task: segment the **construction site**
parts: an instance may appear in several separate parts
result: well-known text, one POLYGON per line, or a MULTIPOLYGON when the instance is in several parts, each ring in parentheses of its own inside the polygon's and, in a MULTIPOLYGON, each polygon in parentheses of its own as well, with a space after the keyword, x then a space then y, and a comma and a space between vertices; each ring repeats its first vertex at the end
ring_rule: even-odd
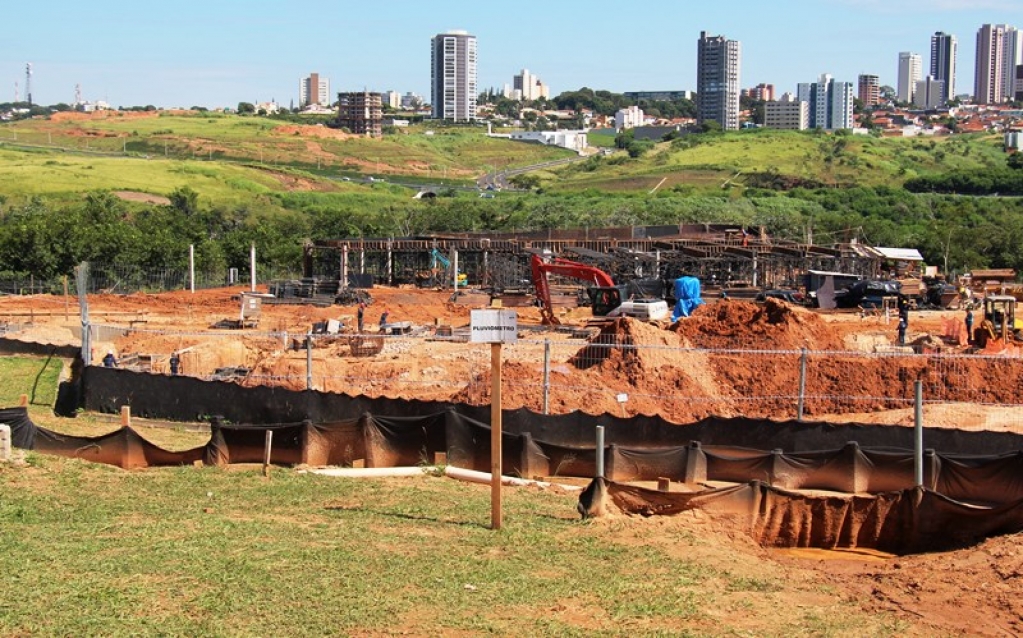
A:
MULTIPOLYGON (((514 309, 518 338, 501 351, 506 473, 528 480, 592 481, 578 507, 583 516, 677 515, 695 508, 732 523, 764 547, 878 550, 895 554, 960 550, 993 537, 1023 531, 1019 460, 1023 444, 1023 358, 1018 357, 1014 291, 1010 282, 977 276, 967 293, 866 296, 856 307, 808 307, 808 298, 834 284, 836 274, 882 281, 924 281, 919 265, 865 247, 823 248, 777 242, 741 229, 703 227, 693 236, 627 238, 599 237, 437 238, 319 242, 306 245, 303 279, 156 294, 2 297, 0 303, 7 352, 81 348, 82 367, 68 362, 68 390, 58 401, 57 412, 129 410, 140 417, 207 424, 210 443, 184 451, 164 451, 128 428, 87 437, 62 435, 42 427, 31 431, 33 449, 131 468, 167 465, 251 463, 261 458, 264 431, 278 432, 270 461, 283 465, 382 468, 436 462, 486 472, 491 461, 486 442, 492 400, 493 350, 470 338, 471 312, 482 309, 514 309), (659 304, 625 282, 660 280, 659 304), (694 300, 668 284, 690 277, 704 285, 694 300), (802 302, 759 293, 794 289, 802 302), (607 308, 593 289, 618 294, 607 308), (597 425, 608 428, 605 444, 592 440, 597 425), (833 279, 808 287, 810 271, 833 279), (966 331, 967 308, 976 314, 974 331, 966 331)), ((1004 601, 996 606, 1004 627, 1018 627, 1018 604, 1004 601)))

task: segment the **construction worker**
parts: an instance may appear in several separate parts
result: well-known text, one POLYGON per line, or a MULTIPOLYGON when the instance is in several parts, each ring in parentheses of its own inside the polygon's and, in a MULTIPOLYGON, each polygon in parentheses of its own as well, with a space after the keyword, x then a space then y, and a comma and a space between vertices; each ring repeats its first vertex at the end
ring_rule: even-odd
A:
POLYGON ((171 375, 176 376, 180 373, 180 358, 177 352, 173 352, 169 360, 169 367, 171 375))
POLYGON ((362 333, 364 329, 364 316, 366 305, 364 302, 360 302, 358 306, 357 315, 357 320, 358 332, 362 333))
POLYGON ((102 361, 104 367, 111 368, 115 368, 117 365, 117 361, 113 353, 114 352, 107 352, 102 361))
POLYGON ((898 337, 899 345, 904 347, 905 343, 906 333, 908 326, 908 321, 904 318, 900 318, 898 326, 898 337))
POLYGON ((966 308, 965 324, 967 333, 967 343, 972 342, 973 338, 973 328, 974 318, 972 309, 969 305, 966 308))
POLYGON ((381 332, 385 331, 388 322, 389 312, 385 309, 382 313, 379 320, 379 329, 381 332))

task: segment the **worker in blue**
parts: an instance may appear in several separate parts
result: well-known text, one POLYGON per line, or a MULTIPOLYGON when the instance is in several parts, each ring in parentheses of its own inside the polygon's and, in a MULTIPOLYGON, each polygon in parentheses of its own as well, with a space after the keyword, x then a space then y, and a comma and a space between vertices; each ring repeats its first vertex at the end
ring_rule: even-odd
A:
POLYGON ((379 330, 383 332, 386 328, 388 322, 389 312, 385 309, 382 313, 379 320, 379 330))
POLYGON ((116 358, 112 352, 107 352, 102 361, 104 367, 111 368, 117 367, 117 362, 116 358))
POLYGON ((697 278, 689 276, 684 276, 675 280, 673 287, 676 303, 673 310, 672 317, 673 322, 683 317, 689 317, 696 307, 705 304, 700 295, 700 283, 697 278))

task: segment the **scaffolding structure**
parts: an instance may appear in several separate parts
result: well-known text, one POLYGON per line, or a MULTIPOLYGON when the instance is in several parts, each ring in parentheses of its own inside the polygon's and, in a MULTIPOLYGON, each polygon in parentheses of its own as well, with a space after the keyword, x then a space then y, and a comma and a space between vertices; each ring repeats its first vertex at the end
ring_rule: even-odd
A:
POLYGON ((851 245, 821 246, 771 238, 761 229, 750 231, 740 226, 715 224, 684 225, 565 230, 523 233, 453 234, 422 237, 377 239, 355 238, 306 242, 304 251, 303 276, 311 280, 336 282, 339 290, 369 279, 383 285, 421 284, 426 281, 445 281, 449 287, 455 285, 452 272, 438 278, 432 255, 435 250, 450 256, 451 268, 467 275, 467 285, 500 292, 528 287, 530 280, 529 259, 532 254, 558 256, 601 268, 619 282, 642 278, 659 278, 667 284, 682 276, 697 276, 708 290, 754 290, 801 287, 808 270, 840 272, 867 278, 877 277, 883 260, 865 254, 851 245))

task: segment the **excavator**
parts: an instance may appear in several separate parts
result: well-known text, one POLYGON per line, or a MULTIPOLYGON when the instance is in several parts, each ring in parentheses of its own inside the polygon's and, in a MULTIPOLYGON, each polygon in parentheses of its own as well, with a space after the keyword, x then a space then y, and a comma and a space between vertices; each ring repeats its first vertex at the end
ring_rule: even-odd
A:
POLYGON ((660 299, 630 299, 625 285, 616 285, 608 274, 598 268, 561 258, 555 258, 548 262, 535 253, 531 258, 532 279, 541 308, 542 324, 547 325, 560 325, 559 321, 553 312, 548 275, 553 274, 567 277, 593 284, 587 291, 591 301, 591 310, 595 317, 607 317, 628 316, 653 321, 667 319, 669 315, 668 303, 660 299))

